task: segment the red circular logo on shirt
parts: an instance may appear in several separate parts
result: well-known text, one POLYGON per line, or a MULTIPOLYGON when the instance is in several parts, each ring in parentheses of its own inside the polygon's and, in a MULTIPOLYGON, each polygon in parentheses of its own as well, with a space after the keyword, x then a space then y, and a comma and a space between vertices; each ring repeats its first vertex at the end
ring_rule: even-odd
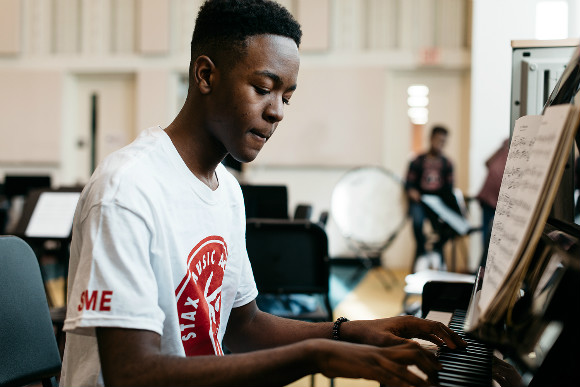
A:
POLYGON ((211 236, 204 239, 195 246, 187 258, 187 270, 186 274, 175 291, 177 300, 177 309, 181 333, 181 338, 184 349, 187 356, 216 354, 223 355, 221 344, 218 338, 221 316, 221 293, 223 280, 227 259, 227 246, 223 238, 216 236, 211 236))

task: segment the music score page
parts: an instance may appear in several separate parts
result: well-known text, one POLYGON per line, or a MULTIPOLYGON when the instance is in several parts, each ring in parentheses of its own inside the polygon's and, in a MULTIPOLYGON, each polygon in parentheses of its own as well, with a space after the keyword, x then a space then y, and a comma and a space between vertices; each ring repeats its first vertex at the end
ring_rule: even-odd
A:
POLYGON ((67 238, 70 236, 75 209, 80 196, 80 192, 43 192, 40 196, 31 217, 25 232, 26 237, 49 238, 67 238))
POLYGON ((527 268, 527 264, 539 239, 552 204, 573 139, 577 124, 578 112, 572 105, 558 105, 548 108, 543 116, 524 116, 516 121, 500 190, 494 221, 487 262, 479 304, 479 316, 487 321, 496 322, 503 314, 508 306, 513 294, 518 291, 522 274, 527 268))

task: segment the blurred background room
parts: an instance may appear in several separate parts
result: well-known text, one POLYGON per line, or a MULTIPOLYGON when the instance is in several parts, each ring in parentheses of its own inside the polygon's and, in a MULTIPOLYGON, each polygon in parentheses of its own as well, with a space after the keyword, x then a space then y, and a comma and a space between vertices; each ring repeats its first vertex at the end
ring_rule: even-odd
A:
MULTIPOLYGON (((300 205, 308 206, 307 219, 321 224, 327 235, 331 270, 330 293, 335 315, 353 318, 372 318, 402 314, 413 300, 405 300, 405 276, 412 272, 415 247, 403 181, 410 161, 428 147, 431 127, 439 124, 450 130, 444 154, 454 163, 454 185, 465 203, 464 216, 476 232, 452 239, 461 247, 449 253, 447 270, 465 274, 475 273, 484 250, 482 234, 476 230, 482 223, 482 208, 476 198, 488 173, 485 163, 511 134, 512 40, 556 40, 573 47, 580 36, 580 0, 279 0, 301 23, 303 30, 298 88, 275 135, 255 161, 247 165, 228 163, 243 186, 286 186, 288 218, 293 218, 300 205), (378 168, 393 188, 385 188, 384 201, 375 194, 382 191, 369 186, 368 214, 360 211, 348 226, 382 211, 387 218, 370 221, 372 228, 384 233, 384 244, 369 252, 352 243, 351 236, 339 218, 342 210, 332 198, 347 174, 362 167, 378 168)), ((0 11, 0 234, 19 234, 26 211, 26 200, 32 190, 42 188, 77 192, 86 182, 102 158, 132 141, 143 129, 158 125, 164 128, 178 113, 187 95, 189 47, 196 14, 202 0, 1 0, 0 11)), ((52 307, 65 305, 66 239, 44 238, 35 249, 43 265, 52 307)))

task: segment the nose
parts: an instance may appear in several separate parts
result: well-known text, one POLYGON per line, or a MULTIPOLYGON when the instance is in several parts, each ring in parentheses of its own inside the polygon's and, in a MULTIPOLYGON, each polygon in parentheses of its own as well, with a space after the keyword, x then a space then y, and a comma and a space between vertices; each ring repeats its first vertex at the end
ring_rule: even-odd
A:
POLYGON ((265 109, 264 114, 266 121, 271 123, 275 123, 279 122, 283 119, 284 115, 284 106, 283 102, 281 98, 275 98, 269 102, 265 109))

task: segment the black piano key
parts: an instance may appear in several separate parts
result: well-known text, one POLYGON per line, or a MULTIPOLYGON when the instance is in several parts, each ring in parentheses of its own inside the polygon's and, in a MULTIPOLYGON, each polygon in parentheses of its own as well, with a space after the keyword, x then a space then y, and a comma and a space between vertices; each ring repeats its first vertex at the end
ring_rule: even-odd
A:
POLYGON ((465 375, 474 377, 484 379, 491 377, 491 374, 486 370, 481 369, 465 368, 457 368, 445 367, 440 371, 439 375, 465 375))
POLYGON ((473 377, 458 375, 448 375, 444 374, 439 376, 439 382, 454 382, 458 386, 488 387, 491 385, 487 381, 481 378, 473 377))
POLYGON ((490 355, 492 352, 487 348, 479 346, 473 346, 469 347, 464 348, 448 349, 450 348, 440 348, 439 351, 442 354, 451 354, 455 353, 460 354, 467 355, 471 354, 483 356, 490 355))
POLYGON ((448 360, 449 361, 455 361, 468 363, 473 364, 478 364, 485 365, 490 363, 485 359, 480 358, 471 356, 466 356, 459 354, 441 354, 439 357, 440 361, 448 360))
POLYGON ((480 369, 467 368, 457 367, 459 368, 449 367, 445 367, 440 371, 439 375, 465 375, 480 378, 482 379, 492 375, 486 370, 480 369))
POLYGON ((492 383, 491 367, 492 359, 492 350, 485 344, 472 337, 470 337, 463 331, 463 327, 466 314, 465 311, 456 310, 453 315, 448 326, 456 332, 469 344, 466 348, 456 349, 450 349, 445 346, 439 347, 438 356, 442 369, 438 374, 440 386, 445 387, 477 386, 484 386, 489 387, 492 383))

